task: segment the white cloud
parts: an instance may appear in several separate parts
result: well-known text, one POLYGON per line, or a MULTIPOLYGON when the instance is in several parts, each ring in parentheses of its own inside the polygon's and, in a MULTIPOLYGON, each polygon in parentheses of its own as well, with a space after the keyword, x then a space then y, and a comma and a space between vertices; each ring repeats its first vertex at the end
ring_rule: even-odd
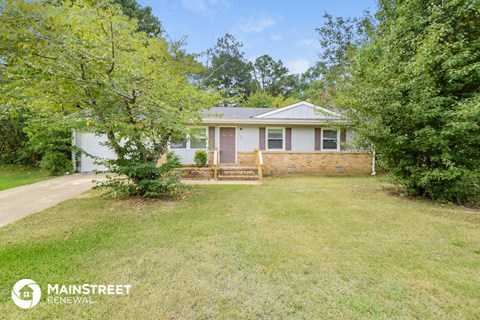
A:
POLYGON ((282 40, 283 38, 283 36, 281 35, 275 34, 277 35, 272 35, 270 38, 271 41, 278 42, 282 40))
POLYGON ((270 27, 274 26, 278 22, 274 18, 267 16, 254 14, 247 17, 243 17, 238 20, 235 28, 244 33, 257 33, 261 32, 270 27))
POLYGON ((300 59, 288 61, 285 64, 289 70, 291 74, 301 74, 308 70, 309 66, 310 68, 310 62, 307 60, 302 58, 300 59))
POLYGON ((301 39, 296 42, 296 45, 300 47, 319 48, 319 44, 318 40, 310 39, 301 39))
POLYGON ((230 4, 230 0, 181 0, 182 6, 188 10, 200 13, 212 13, 215 6, 229 6, 230 4))

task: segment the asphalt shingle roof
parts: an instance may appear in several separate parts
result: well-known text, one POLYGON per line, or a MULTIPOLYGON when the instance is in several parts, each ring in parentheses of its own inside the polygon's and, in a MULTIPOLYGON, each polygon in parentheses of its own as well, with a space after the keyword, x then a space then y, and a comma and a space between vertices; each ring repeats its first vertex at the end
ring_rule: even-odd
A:
POLYGON ((279 110, 276 108, 251 108, 229 107, 214 107, 204 112, 204 119, 216 119, 235 120, 239 120, 250 119, 255 116, 274 110, 279 110))

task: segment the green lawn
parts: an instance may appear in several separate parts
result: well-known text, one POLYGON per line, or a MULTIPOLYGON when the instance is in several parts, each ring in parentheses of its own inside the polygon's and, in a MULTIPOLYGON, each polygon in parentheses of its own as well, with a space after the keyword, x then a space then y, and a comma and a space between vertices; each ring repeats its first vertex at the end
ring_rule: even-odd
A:
POLYGON ((48 179, 53 177, 46 171, 36 168, 20 166, 10 165, 5 166, 0 166, 0 190, 4 190, 41 181, 48 179))
POLYGON ((411 319, 480 319, 480 211, 399 197, 391 194, 388 184, 371 177, 296 177, 270 179, 257 186, 198 186, 177 201, 109 200, 91 192, 0 229, 0 315, 13 319, 149 319, 411 319), (48 304, 45 289, 41 301, 34 309, 23 310, 14 305, 10 297, 12 285, 23 277, 33 279, 44 289, 49 284, 132 284, 132 293, 126 296, 94 296, 95 304, 48 304))

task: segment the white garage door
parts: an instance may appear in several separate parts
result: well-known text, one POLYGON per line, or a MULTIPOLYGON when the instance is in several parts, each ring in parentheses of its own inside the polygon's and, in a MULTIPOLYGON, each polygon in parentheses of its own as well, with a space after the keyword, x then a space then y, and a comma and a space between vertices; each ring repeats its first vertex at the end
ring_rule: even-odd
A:
MULTIPOLYGON (((107 141, 107 137, 105 135, 97 136, 91 133, 82 133, 76 135, 76 144, 83 150, 89 154, 103 158, 108 159, 115 159, 116 156, 113 150, 101 144, 103 142, 107 141)), ((89 172, 97 170, 105 170, 105 167, 94 163, 95 160, 91 157, 87 156, 86 154, 82 153, 80 160, 80 165, 77 170, 80 172, 89 172)))

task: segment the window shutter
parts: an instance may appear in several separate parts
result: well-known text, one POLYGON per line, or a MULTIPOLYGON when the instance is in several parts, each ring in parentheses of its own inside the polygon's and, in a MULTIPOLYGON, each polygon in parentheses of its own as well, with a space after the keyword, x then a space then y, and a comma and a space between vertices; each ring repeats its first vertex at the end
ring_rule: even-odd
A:
POLYGON ((259 149, 261 150, 265 150, 265 127, 261 127, 260 129, 259 127, 259 149))
POLYGON ((315 128, 315 151, 320 151, 321 149, 321 129, 319 128, 315 128))
POLYGON ((290 128, 286 128, 286 132, 285 130, 286 135, 285 140, 286 138, 285 145, 285 150, 287 151, 291 151, 291 141, 292 129, 290 128))
POLYGON ((215 148, 215 127, 209 127, 208 135, 209 141, 210 150, 215 148))
POLYGON ((346 142, 346 131, 342 130, 340 134, 340 150, 342 151, 346 150, 345 149, 344 143, 346 142))

